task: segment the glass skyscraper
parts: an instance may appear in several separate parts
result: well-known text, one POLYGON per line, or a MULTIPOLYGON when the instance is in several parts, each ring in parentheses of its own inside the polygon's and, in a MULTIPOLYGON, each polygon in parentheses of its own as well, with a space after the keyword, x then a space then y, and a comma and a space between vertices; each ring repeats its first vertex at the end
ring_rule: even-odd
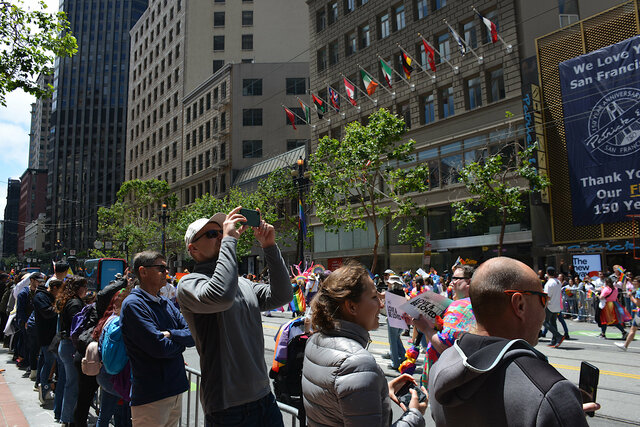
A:
POLYGON ((78 43, 78 51, 75 56, 56 60, 53 84, 55 89, 53 96, 49 138, 48 171, 48 249, 75 249, 81 251, 93 246, 96 236, 98 207, 111 205, 124 178, 130 41, 129 31, 146 9, 148 2, 144 0, 61 0, 60 7, 66 14, 78 43))

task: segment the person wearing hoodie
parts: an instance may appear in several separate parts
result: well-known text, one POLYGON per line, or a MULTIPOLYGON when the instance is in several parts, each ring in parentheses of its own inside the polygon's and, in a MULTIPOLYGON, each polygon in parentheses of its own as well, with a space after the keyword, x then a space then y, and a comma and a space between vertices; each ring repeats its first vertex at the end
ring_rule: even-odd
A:
POLYGON ((484 262, 474 274, 469 293, 477 323, 476 334, 464 333, 452 347, 444 351, 437 363, 433 365, 429 378, 431 413, 437 426, 465 426, 469 425, 518 426, 550 425, 559 426, 587 426, 584 412, 600 409, 597 403, 583 404, 579 389, 551 366, 544 355, 532 347, 538 343, 538 333, 545 318, 545 307, 549 297, 543 292, 537 275, 525 264, 507 257, 497 257, 484 262))

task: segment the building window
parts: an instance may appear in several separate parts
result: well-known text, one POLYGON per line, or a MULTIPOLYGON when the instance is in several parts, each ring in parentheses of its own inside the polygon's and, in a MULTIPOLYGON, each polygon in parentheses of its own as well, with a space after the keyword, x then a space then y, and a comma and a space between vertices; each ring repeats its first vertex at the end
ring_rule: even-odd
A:
POLYGON ((411 127, 411 120, 410 105, 408 102, 403 104, 398 105, 397 110, 397 114, 403 118, 405 123, 405 127, 408 129, 412 128, 411 127))
POLYGON ((427 0, 417 0, 415 6, 417 14, 417 19, 422 19, 428 16, 428 7, 427 0))
POLYGON ((225 45, 225 36, 223 35, 218 35, 213 37, 213 47, 214 51, 224 51, 225 45))
POLYGON ((379 39, 383 39, 389 36, 390 34, 390 29, 389 14, 385 14, 379 17, 379 39))
POLYGON ((242 11, 242 26, 253 26, 253 11, 242 11))
POLYGON ((289 139, 285 142, 287 142, 287 151, 290 151, 305 145, 307 140, 303 139, 289 139))
POLYGON ((303 78, 286 78, 286 95, 300 95, 306 93, 306 78, 302 77, 303 78))
POLYGON ((189 176, 190 170, 190 162, 188 159, 185 163, 185 176, 189 176))
POLYGON ((489 85, 490 89, 489 93, 490 97, 489 101, 494 102, 499 100, 505 98, 505 91, 503 73, 503 69, 499 68, 489 72, 489 85))
POLYGON ((243 158, 262 158, 262 140, 243 140, 242 145, 243 154, 243 158))
POLYGON ((339 59, 339 47, 338 42, 339 41, 335 40, 329 43, 329 65, 334 65, 338 63, 339 59))
POLYGON ((224 60, 213 60, 213 73, 214 73, 221 69, 224 65, 224 60))
POLYGON ((319 32, 323 30, 327 25, 327 19, 326 10, 323 8, 316 12, 316 31, 319 32))
POLYGON ((214 12, 214 27, 224 27, 225 25, 225 12, 214 12))
POLYGON ((405 28, 406 24, 405 19, 405 7, 402 3, 401 5, 399 5, 394 8, 395 18, 395 31, 401 30, 401 29, 405 28))
POLYGON ((328 24, 330 25, 336 22, 337 22, 338 16, 338 2, 336 1, 332 1, 334 2, 329 3, 328 8, 329 13, 328 20, 328 24))
POLYGON ((474 77, 466 80, 467 94, 467 107, 469 110, 474 109, 482 105, 481 81, 480 77, 474 77))
POLYGON ((433 0, 434 11, 435 10, 437 10, 447 5, 447 0, 433 0))
POLYGON ((364 25, 360 27, 359 31, 360 49, 363 49, 369 46, 371 42, 370 35, 370 26, 368 25, 364 25))
POLYGON ((560 13, 559 16, 559 24, 561 28, 567 26, 568 26, 578 21, 579 21, 579 15, 575 14, 564 14, 560 13))
POLYGON ((423 95, 420 99, 422 109, 422 113, 421 117, 422 121, 422 124, 427 124, 431 123, 435 120, 434 97, 432 93, 427 95, 423 95))
POLYGON ((357 42, 356 33, 357 32, 353 31, 348 33, 345 36, 345 56, 349 56, 356 52, 357 48, 357 42))
POLYGON ((464 24, 463 25, 463 36, 465 41, 467 45, 474 49, 477 47, 477 39, 475 23, 473 20, 464 24))
POLYGON ((444 62, 443 59, 450 60, 450 42, 448 33, 444 33, 437 37, 437 41, 439 53, 439 62, 444 62))
POLYGON ((243 79, 243 96, 262 96, 262 79, 243 79))
MULTIPOLYGON (((302 125, 306 124, 306 123, 303 118, 304 117, 304 113, 301 107, 288 107, 289 111, 290 109, 294 114, 294 124, 298 125, 302 125)), ((287 115, 285 113, 285 125, 289 125, 290 121, 287 115)))
POLYGON ((327 68, 327 52, 326 48, 322 48, 317 51, 317 67, 318 71, 321 71, 327 68))
POLYGON ((450 86, 440 89, 439 97, 440 109, 439 114, 441 118, 446 118, 454 115, 454 105, 453 88, 450 86))
POLYGON ((349 13, 355 10, 355 0, 344 0, 344 6, 345 14, 349 13))
POLYGON ((242 35, 242 50, 253 50, 253 35, 251 34, 244 34, 246 35, 242 35))
POLYGON ((262 126, 262 109, 243 109, 243 126, 262 126))

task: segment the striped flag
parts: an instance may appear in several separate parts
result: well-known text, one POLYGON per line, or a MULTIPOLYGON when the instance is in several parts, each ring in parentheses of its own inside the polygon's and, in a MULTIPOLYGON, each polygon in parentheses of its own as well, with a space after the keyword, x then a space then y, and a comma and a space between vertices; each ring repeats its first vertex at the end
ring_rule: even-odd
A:
POLYGON ((304 118, 307 124, 310 124, 310 115, 311 117, 310 111, 310 107, 305 104, 299 99, 298 100, 301 106, 303 112, 304 118))
POLYGON ((285 112, 288 119, 294 130, 296 130, 297 129, 295 125, 295 117, 294 113, 290 110, 288 108, 284 107, 285 112))
POLYGON ((347 79, 343 78, 344 85, 346 93, 347 93, 347 97, 351 103, 355 106, 357 105, 356 101, 355 100, 355 88, 353 84, 347 79))
POLYGON ((413 67, 411 66, 412 60, 407 56, 405 52, 402 52, 401 57, 402 55, 402 64, 404 73, 408 81, 410 78, 410 76, 413 70, 413 67))
POLYGON ((496 43, 498 39, 497 28, 497 26, 490 20, 478 12, 477 13, 478 15, 481 19, 482 20, 491 36, 492 43, 496 43))
POLYGON ((324 114, 327 112, 327 107, 324 102, 324 101, 315 96, 316 95, 312 93, 312 99, 316 109, 317 114, 319 119, 322 119, 324 114))
POLYGON ((389 87, 392 88, 392 69, 384 60, 380 59, 381 68, 386 81, 389 87))
POLYGON ((455 30, 448 24, 447 25, 454 39, 457 43, 459 47, 462 56, 466 55, 467 49, 467 48, 463 40, 455 30))
POLYGON ((361 70, 361 77, 366 90, 369 96, 373 95, 375 92, 378 85, 365 70, 361 70))
POLYGON ((427 41, 423 39, 423 45, 424 43, 425 50, 427 57, 427 61, 430 67, 433 72, 436 72, 435 59, 435 52, 433 48, 427 41))
POLYGON ((329 97, 333 106, 336 110, 338 113, 340 109, 340 103, 339 94, 334 90, 330 87, 328 87, 328 89, 329 97))

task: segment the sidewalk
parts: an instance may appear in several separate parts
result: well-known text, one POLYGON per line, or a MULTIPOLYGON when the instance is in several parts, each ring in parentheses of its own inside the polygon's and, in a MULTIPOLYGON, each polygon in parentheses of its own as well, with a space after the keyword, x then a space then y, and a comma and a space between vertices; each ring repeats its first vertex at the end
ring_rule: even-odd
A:
POLYGON ((41 406, 37 394, 33 389, 34 382, 24 375, 26 371, 19 369, 12 360, 12 356, 7 348, 2 348, 0 344, 0 365, 5 370, 0 375, 0 427, 25 427, 29 426, 56 427, 61 425, 54 421, 53 402, 47 402, 46 406, 41 406))

